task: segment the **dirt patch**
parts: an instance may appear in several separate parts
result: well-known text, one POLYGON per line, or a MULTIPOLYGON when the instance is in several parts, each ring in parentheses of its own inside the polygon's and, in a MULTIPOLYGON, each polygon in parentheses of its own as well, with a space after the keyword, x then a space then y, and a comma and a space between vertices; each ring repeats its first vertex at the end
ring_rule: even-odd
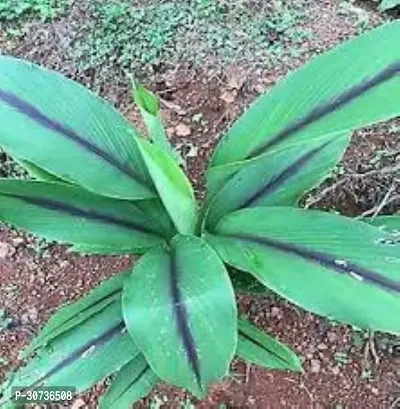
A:
MULTIPOLYGON (((239 362, 233 364, 231 377, 212 388, 209 397, 202 402, 196 401, 184 392, 165 385, 159 387, 137 407, 181 408, 192 403, 199 408, 306 408, 310 407, 349 408, 395 408, 400 395, 399 339, 378 334, 373 340, 367 340, 365 334, 311 315, 275 298, 241 297, 240 307, 255 323, 289 344, 305 359, 305 373, 301 375, 265 370, 239 362), (373 341, 375 355, 367 353, 367 341, 373 341)), ((162 98, 162 108, 170 137, 186 159, 187 168, 199 198, 203 195, 203 176, 206 163, 223 129, 230 124, 257 95, 269 89, 285 74, 313 56, 355 35, 364 29, 382 23, 383 17, 371 9, 345 7, 333 0, 307 2, 308 23, 304 28, 313 34, 301 42, 299 55, 286 58, 267 68, 234 64, 221 73, 220 68, 196 68, 184 62, 178 63, 174 69, 153 69, 150 75, 143 77, 146 84, 162 98)), ((18 353, 60 304, 77 298, 104 279, 132 265, 130 257, 87 257, 68 253, 64 247, 52 246, 46 251, 34 240, 4 227, 0 231, 0 242, 4 251, 0 264, 0 308, 6 311, 9 322, 6 329, 0 331, 0 379, 19 364, 18 353)), ((357 132, 343 162, 332 177, 307 197, 306 202, 310 206, 336 210, 353 216, 378 210, 388 214, 399 209, 399 170, 394 168, 399 163, 400 141, 400 120, 357 132)), ((30 59, 77 79, 101 93, 117 105, 128 118, 136 123, 140 117, 132 104, 127 81, 121 70, 115 67, 111 81, 106 82, 101 69, 80 70, 72 56, 71 46, 78 35, 87 9, 87 2, 76 2, 70 14, 54 23, 29 23, 28 34, 23 40, 11 41, 0 33, 0 45, 3 52, 30 59)), ((102 384, 82 397, 88 407, 94 408, 99 392, 104 388, 102 384)))

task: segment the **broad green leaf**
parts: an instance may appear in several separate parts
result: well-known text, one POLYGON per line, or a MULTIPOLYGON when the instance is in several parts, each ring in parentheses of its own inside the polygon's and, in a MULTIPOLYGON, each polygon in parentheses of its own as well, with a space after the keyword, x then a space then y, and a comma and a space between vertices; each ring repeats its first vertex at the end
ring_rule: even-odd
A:
POLYGON ((233 213, 220 220, 212 235, 206 235, 207 241, 211 243, 224 261, 237 268, 251 273, 267 287, 296 304, 312 312, 366 329, 400 333, 400 245, 393 244, 393 236, 365 223, 344 217, 323 212, 281 207, 247 209, 233 213))
POLYGON ((159 381, 159 379, 151 369, 142 354, 138 354, 133 360, 128 363, 120 370, 112 381, 111 385, 102 399, 101 398, 99 409, 131 409, 133 404, 148 394, 156 386, 159 381))
POLYGON ((257 156, 268 151, 280 149, 295 143, 306 142, 318 137, 347 132, 373 123, 398 116, 400 112, 400 25, 398 21, 386 24, 362 35, 320 56, 282 81, 272 90, 258 99, 250 108, 231 128, 222 139, 212 159, 211 167, 232 163, 257 156))
POLYGON ((69 182, 81 185, 90 190, 108 196, 126 199, 138 199, 154 197, 155 193, 136 143, 137 133, 128 122, 114 108, 80 85, 54 72, 49 71, 27 62, 10 57, 0 56, 0 146, 11 155, 19 159, 27 161, 56 176, 69 182))
POLYGON ((184 173, 177 164, 166 152, 152 144, 143 140, 138 143, 144 159, 161 199, 179 233, 186 234, 191 234, 194 232, 197 219, 197 208, 192 187, 189 181, 184 173))
POLYGON ((160 111, 159 100, 153 93, 141 85, 139 84, 133 84, 133 93, 135 102, 139 109, 147 130, 149 136, 154 143, 156 145, 170 154, 178 163, 183 163, 177 151, 174 150, 169 141, 168 136, 163 125, 160 111))
POLYGON ((349 136, 338 136, 318 139, 307 144, 296 145, 281 151, 264 155, 253 160, 229 180, 216 194, 212 200, 207 217, 207 224, 212 226, 224 215, 234 211, 249 207, 274 206, 284 206, 295 205, 305 192, 318 185, 332 170, 341 158, 349 142, 349 136))
POLYGON ((28 172, 30 176, 38 180, 43 181, 52 182, 67 183, 67 182, 60 178, 31 163, 31 162, 24 160, 19 160, 14 158, 20 165, 22 167, 28 172))
POLYGON ((270 369, 285 369, 300 372, 302 372, 302 364, 300 359, 290 348, 283 344, 273 337, 262 331, 245 319, 238 319, 238 343, 236 355, 248 362, 270 369))
POLYGON ((124 283, 123 302, 123 314, 129 332, 153 370, 161 379, 189 390, 197 396, 204 395, 209 384, 220 379, 227 374, 230 362, 236 349, 237 326, 235 297, 227 272, 222 262, 215 253, 202 239, 191 236, 176 236, 172 241, 170 250, 161 247, 151 250, 142 257, 134 268, 131 277, 124 283))
POLYGON ((77 247, 108 248, 110 254, 140 253, 162 242, 162 228, 131 203, 108 198, 93 194, 78 187, 64 184, 25 180, 0 179, 0 221, 8 223, 37 235, 56 241, 73 244, 77 247))
POLYGON ((13 374, 0 394, 0 406, 10 400, 12 386, 16 386, 29 388, 41 386, 66 386, 76 387, 78 393, 94 385, 105 377, 117 371, 136 356, 139 352, 126 330, 122 317, 120 299, 111 304, 105 309, 95 314, 85 321, 56 338, 45 347, 39 350, 29 363, 13 374))
POLYGON ((391 216, 379 216, 374 218, 368 219, 367 220, 368 223, 376 227, 384 229, 386 231, 396 235, 400 235, 400 215, 395 215, 391 216))
POLYGON ((89 293, 78 300, 69 304, 63 306, 53 315, 24 352, 21 358, 26 358, 39 348, 41 348, 60 335, 86 321, 95 315, 108 308, 112 304, 121 299, 123 283, 127 276, 126 272, 117 274, 117 275, 105 281, 89 293))
POLYGON ((393 9, 400 6, 400 0, 381 0, 381 1, 379 6, 380 10, 385 11, 392 9, 393 9))
POLYGON ((145 214, 157 223, 162 229, 164 237, 168 238, 172 238, 176 233, 176 229, 167 210, 165 208, 161 200, 157 199, 151 199, 145 200, 135 201, 135 205, 138 209, 142 210, 145 214))

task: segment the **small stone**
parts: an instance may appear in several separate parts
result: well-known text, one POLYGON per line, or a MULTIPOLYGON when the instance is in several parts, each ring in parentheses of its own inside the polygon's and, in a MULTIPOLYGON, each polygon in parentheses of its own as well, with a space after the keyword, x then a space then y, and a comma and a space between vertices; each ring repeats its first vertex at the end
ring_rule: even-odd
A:
POLYGON ((175 127, 175 131, 177 136, 183 137, 191 135, 191 130, 189 126, 183 123, 180 123, 175 127))
POLYGON ((23 324, 27 324, 36 323, 38 320, 38 312, 36 308, 32 307, 26 311, 26 312, 21 315, 21 323, 23 324))
POLYGON ((319 373, 321 368, 321 364, 319 360, 317 359, 311 359, 310 364, 311 362, 311 372, 314 373, 319 373))
POLYGON ((328 348, 328 347, 325 343, 322 343, 318 344, 317 348, 320 350, 327 350, 328 348))
POLYGON ((340 368, 336 366, 331 369, 332 374, 336 376, 339 375, 340 371, 340 368))
POLYGON ((223 91, 221 95, 221 98, 225 103, 230 104, 234 103, 236 99, 236 95, 237 93, 233 91, 223 91))
POLYGON ((25 240, 22 238, 14 238, 12 241, 13 246, 15 247, 22 246, 20 245, 24 244, 25 240))
POLYGON ((78 399, 74 401, 71 406, 71 409, 78 409, 83 408, 86 404, 84 400, 82 399, 78 399))
POLYGON ((230 89, 233 89, 240 90, 243 86, 246 80, 246 74, 243 69, 237 66, 230 68, 227 73, 227 84, 230 89))
POLYGON ((337 336, 336 334, 332 332, 328 332, 327 335, 327 339, 328 337, 329 342, 333 343, 337 341, 337 336))
POLYGON ((274 318, 277 317, 279 317, 281 315, 281 311, 279 307, 272 307, 271 310, 270 316, 274 318))
POLYGON ((13 247, 9 244, 4 242, 0 242, 0 260, 3 259, 3 260, 7 258, 12 256, 15 252, 16 251, 14 247, 13 247))
POLYGON ((370 388, 372 389, 370 389, 373 394, 377 396, 378 394, 379 396, 379 392, 378 388, 372 387, 370 388))
POLYGON ((314 345, 313 344, 309 344, 307 348, 307 352, 313 354, 316 352, 316 349, 314 345))
POLYGON ((258 311, 258 308, 256 304, 255 303, 251 303, 249 307, 249 311, 251 315, 255 315, 258 311))
POLYGON ((254 89, 257 93, 261 94, 264 93, 264 92, 266 88, 265 84, 261 83, 257 83, 256 85, 255 83, 254 89))

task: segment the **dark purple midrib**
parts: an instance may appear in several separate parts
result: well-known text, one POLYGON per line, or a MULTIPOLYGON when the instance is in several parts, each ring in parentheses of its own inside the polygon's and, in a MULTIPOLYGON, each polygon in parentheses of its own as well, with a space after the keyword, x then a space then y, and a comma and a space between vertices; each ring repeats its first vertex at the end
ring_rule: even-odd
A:
POLYGON ((335 271, 339 273, 349 275, 354 274, 371 283, 384 289, 396 292, 400 292, 400 281, 396 281, 381 275, 377 272, 370 270, 347 261, 323 252, 309 250, 289 243, 284 243, 274 239, 246 234, 226 234, 226 236, 258 244, 262 246, 268 247, 287 253, 295 255, 301 258, 318 264, 324 267, 335 271), (340 264, 336 261, 340 259, 340 264))
POLYGON ((53 119, 48 117, 32 104, 22 99, 16 95, 8 91, 0 89, 0 100, 7 104, 36 123, 51 131, 59 134, 76 143, 88 151, 94 154, 112 166, 144 186, 146 186, 140 175, 130 167, 120 162, 108 152, 93 143, 89 142, 86 138, 80 135, 66 126, 53 119))
POLYGON ((94 339, 89 341, 81 347, 74 351, 55 366, 30 386, 25 388, 25 390, 39 386, 50 377, 60 371, 64 369, 73 363, 88 351, 93 348, 97 349, 98 348, 108 343, 115 337, 125 329, 125 324, 121 322, 109 329, 105 332, 94 339))
POLYGON ((156 231, 133 222, 98 212, 94 210, 85 210, 56 200, 38 197, 26 196, 16 194, 0 193, 0 195, 11 197, 22 201, 48 210, 58 211, 72 216, 81 217, 91 220, 97 220, 101 222, 116 225, 123 228, 147 234, 155 235, 161 237, 160 233, 156 232, 156 231))
POLYGON ((319 105, 301 118, 295 121, 284 128, 274 136, 264 143, 255 148, 247 155, 246 159, 250 159, 260 155, 270 148, 281 142, 291 136, 291 135, 300 131, 322 118, 342 108, 375 87, 391 79, 396 75, 400 74, 400 61, 399 61, 388 66, 380 72, 345 91, 336 97, 319 105))
POLYGON ((287 167, 283 169, 280 173, 276 175, 270 180, 260 188, 250 197, 238 209, 250 207, 257 203, 262 198, 273 193, 279 189, 287 180, 294 176, 316 156, 320 152, 328 145, 333 141, 331 140, 315 148, 306 153, 301 156, 294 162, 287 167))
POLYGON ((187 310, 181 292, 179 285, 179 270, 176 258, 175 249, 171 249, 170 258, 170 293, 174 315, 175 314, 177 330, 182 342, 190 366, 195 376, 199 388, 202 389, 202 385, 201 378, 199 358, 196 349, 196 343, 189 327, 189 321, 187 310))
POLYGON ((240 336, 256 345, 266 351, 270 354, 276 358, 280 361, 286 364, 286 365, 290 365, 290 362, 289 362, 273 351, 265 347, 262 343, 248 335, 243 331, 239 329, 238 333, 240 336))

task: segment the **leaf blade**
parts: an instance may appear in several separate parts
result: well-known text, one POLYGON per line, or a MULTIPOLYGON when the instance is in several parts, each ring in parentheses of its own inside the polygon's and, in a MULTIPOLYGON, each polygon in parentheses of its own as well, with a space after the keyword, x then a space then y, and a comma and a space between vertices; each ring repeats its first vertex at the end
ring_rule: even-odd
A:
POLYGON ((233 211, 249 207, 272 206, 295 206, 304 193, 316 186, 328 175, 341 159, 350 140, 348 134, 318 139, 307 144, 296 145, 281 151, 261 156, 245 165, 221 187, 212 199, 207 215, 207 224, 212 227, 221 217, 233 211))
POLYGON ((148 134, 155 145, 156 145, 163 149, 170 154, 172 158, 176 160, 180 165, 183 161, 178 152, 174 150, 170 143, 166 132, 162 122, 159 101, 153 93, 140 84, 135 84, 134 82, 133 93, 135 102, 139 109, 147 130, 148 134))
POLYGON ((400 303, 399 299, 400 285, 399 269, 400 265, 399 246, 391 244, 392 236, 361 222, 316 211, 306 211, 298 209, 272 207, 247 209, 231 214, 220 221, 216 228, 215 234, 206 236, 224 261, 240 269, 251 273, 266 286, 301 307, 320 315, 326 316, 367 329, 396 333, 400 332, 400 303), (389 315, 384 311, 393 311, 389 315))
POLYGON ((111 408, 116 409, 129 409, 139 400, 147 395, 156 385, 159 381, 159 379, 154 373, 142 355, 140 354, 124 366, 117 374, 113 380, 111 385, 102 399, 101 398, 99 409, 106 409, 111 408))
POLYGON ((3 179, 0 183, 0 220, 9 223, 43 237, 53 240, 73 244, 91 246, 104 246, 112 254, 117 254, 122 252, 141 252, 152 246, 160 244, 163 240, 161 230, 153 221, 131 203, 95 195, 76 186, 56 183, 38 181, 3 179))
POLYGON ((400 53, 397 46, 400 36, 400 22, 386 24, 324 54, 289 76, 269 93, 259 98, 255 103, 233 126, 222 140, 212 159, 212 166, 217 166, 242 160, 249 157, 253 157, 269 149, 277 149, 295 142, 305 141, 335 132, 345 132, 399 115, 399 103, 398 99, 400 84, 399 76, 400 66, 400 53), (252 138, 245 138, 250 134, 252 138))
POLYGON ((123 292, 123 311, 128 330, 153 370, 160 378, 178 386, 184 387, 200 397, 211 382, 218 380, 227 373, 230 361, 236 348, 236 305, 233 292, 228 275, 221 262, 216 255, 201 239, 188 236, 176 236, 173 241, 171 253, 161 248, 152 250, 139 260, 132 273, 131 282, 127 281, 123 292), (223 334, 216 335, 222 325, 225 329, 223 334), (142 274, 151 268, 152 274, 142 274))
POLYGON ((117 300, 120 300, 124 281, 128 277, 128 272, 118 274, 113 278, 106 280, 85 296, 72 303, 64 305, 58 310, 53 315, 25 350, 22 357, 26 358, 36 350, 43 347, 57 337, 89 319, 94 315, 106 309, 117 300))
POLYGON ((139 352, 126 331, 121 312, 121 304, 119 299, 112 304, 106 309, 94 315, 89 319, 69 330, 53 340, 45 348, 41 348, 33 359, 25 366, 11 376, 10 381, 6 383, 0 400, 0 404, 5 404, 12 399, 12 388, 16 386, 27 388, 34 388, 40 386, 62 386, 69 385, 76 388, 80 392, 92 386, 106 376, 118 371, 121 367, 134 358, 139 352))
POLYGON ((151 175, 161 200, 171 217, 178 232, 184 234, 192 234, 195 229, 197 218, 197 207, 192 186, 184 173, 173 159, 167 153, 150 143, 144 140, 139 142, 139 146, 146 164, 151 175))
POLYGON ((150 198, 156 196, 136 144, 137 133, 130 125, 116 110, 82 86, 55 73, 26 62, 10 57, 0 56, 0 145, 13 156, 22 160, 26 160, 48 172, 69 182, 83 185, 87 189, 108 196, 129 199, 150 198))
POLYGON ((288 347, 280 342, 276 339, 265 332, 260 330, 247 320, 242 318, 238 320, 238 331, 239 335, 238 342, 238 346, 236 354, 241 358, 247 361, 269 369, 285 369, 299 372, 303 372, 301 361, 297 355, 288 347))

